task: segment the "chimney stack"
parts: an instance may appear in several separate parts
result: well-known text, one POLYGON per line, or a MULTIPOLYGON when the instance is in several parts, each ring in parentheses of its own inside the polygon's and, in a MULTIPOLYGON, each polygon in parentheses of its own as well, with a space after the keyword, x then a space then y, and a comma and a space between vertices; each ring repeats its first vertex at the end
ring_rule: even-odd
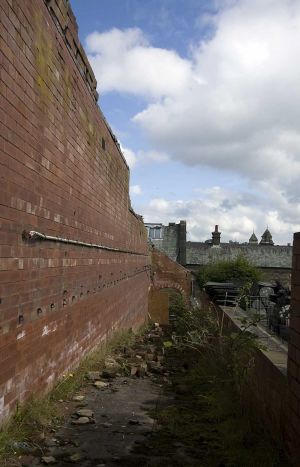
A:
POLYGON ((215 225, 215 229, 213 233, 212 231, 212 246, 220 246, 220 240, 221 234, 218 230, 218 225, 215 225))

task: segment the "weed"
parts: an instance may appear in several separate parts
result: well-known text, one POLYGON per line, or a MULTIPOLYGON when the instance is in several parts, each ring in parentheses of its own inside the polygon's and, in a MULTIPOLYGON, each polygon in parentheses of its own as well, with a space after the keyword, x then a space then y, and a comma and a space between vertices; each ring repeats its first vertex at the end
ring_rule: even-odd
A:
POLYGON ((61 424, 63 416, 61 412, 61 407, 59 401, 71 399, 79 389, 83 387, 87 382, 86 377, 88 371, 98 371, 103 368, 105 357, 110 353, 120 349, 130 344, 134 338, 134 334, 130 331, 114 333, 109 342, 100 344, 95 350, 91 352, 80 362, 78 366, 67 373, 61 379, 48 394, 38 397, 33 397, 17 408, 13 417, 4 425, 0 431, 0 465, 6 466, 10 465, 11 457, 19 452, 24 452, 24 448, 36 449, 42 451, 37 435, 52 428, 61 424))

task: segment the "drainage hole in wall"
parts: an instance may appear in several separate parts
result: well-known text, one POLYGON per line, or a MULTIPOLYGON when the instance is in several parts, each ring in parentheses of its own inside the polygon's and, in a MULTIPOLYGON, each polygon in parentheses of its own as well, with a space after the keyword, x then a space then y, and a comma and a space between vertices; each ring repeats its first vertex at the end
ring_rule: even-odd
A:
POLYGON ((37 315, 41 315, 43 312, 42 308, 37 308, 37 315))
POLYGON ((55 304, 53 303, 50 304, 50 308, 52 311, 55 307, 55 304))
POLYGON ((24 315, 19 315, 18 318, 18 324, 20 325, 24 323, 24 315))
POLYGON ((72 302, 74 302, 76 300, 76 296, 73 295, 72 298, 72 302))

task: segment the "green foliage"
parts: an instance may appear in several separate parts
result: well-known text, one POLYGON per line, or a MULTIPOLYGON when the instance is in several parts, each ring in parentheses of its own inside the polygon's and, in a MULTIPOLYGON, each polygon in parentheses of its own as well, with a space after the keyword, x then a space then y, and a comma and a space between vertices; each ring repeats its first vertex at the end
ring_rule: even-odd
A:
MULTIPOLYGON (((177 396, 178 404, 161 410, 158 417, 159 423, 172 434, 172 439, 177 440, 193 447, 197 445, 201 453, 202 465, 221 465, 251 467, 255 466, 274 467, 288 466, 280 446, 274 447, 274 441, 264 429, 263 425, 258 422, 257 414, 246 409, 249 383, 255 363, 255 355, 260 346, 255 336, 249 330, 256 325, 260 318, 258 314, 240 319, 240 328, 229 328, 224 326, 225 315, 212 304, 208 309, 197 309, 179 308, 172 338, 173 346, 165 346, 169 358, 176 353, 188 363, 187 370, 178 376, 177 384, 184 386, 189 396, 177 396)), ((160 431, 158 442, 160 446, 165 442, 164 449, 168 449, 169 435, 165 438, 160 431)))
MULTIPOLYGON (((228 378, 228 371, 225 361, 221 362, 217 359, 211 358, 211 354, 204 353, 198 354, 198 360, 191 365, 188 371, 173 376, 173 385, 184 385, 188 390, 188 395, 177 395, 174 403, 168 404, 158 403, 157 413, 155 415, 161 428, 150 441, 157 455, 172 455, 174 448, 174 443, 181 443, 186 452, 190 452, 200 459, 199 464, 190 464, 205 467, 211 466, 260 467, 282 467, 288 465, 278 446, 264 430, 253 414, 253 419, 242 414, 231 382, 228 378)), ((183 352, 179 350, 176 357, 191 362, 194 356, 194 352, 183 352)), ((186 461, 182 461, 179 456, 178 462, 173 460, 165 466, 178 466, 187 465, 186 461)), ((176 358, 175 348, 170 351, 169 359, 176 358)))
POLYGON ((255 352, 260 346, 255 335, 249 330, 259 322, 260 317, 257 313, 241 319, 240 329, 232 330, 224 329, 223 325, 225 316, 212 303, 208 309, 203 309, 199 308, 189 309, 186 305, 180 308, 179 303, 178 305, 176 318, 174 322, 174 332, 172 336, 173 343, 176 348, 187 349, 191 349, 199 354, 209 354, 213 360, 217 361, 219 366, 226 368, 227 379, 234 385, 240 398, 241 398, 247 380, 247 376, 254 365, 254 356, 255 352))
POLYGON ((247 259, 240 255, 237 259, 233 260, 225 260, 210 264, 206 266, 198 272, 197 279, 200 286, 203 287, 205 283, 209 281, 222 282, 228 282, 232 281, 240 283, 242 286, 246 284, 252 283, 260 279, 260 271, 249 263, 247 259))
POLYGON ((169 313, 174 316, 178 317, 184 314, 187 310, 188 309, 185 301, 182 295, 178 293, 172 293, 171 295, 170 293, 169 306, 169 313))

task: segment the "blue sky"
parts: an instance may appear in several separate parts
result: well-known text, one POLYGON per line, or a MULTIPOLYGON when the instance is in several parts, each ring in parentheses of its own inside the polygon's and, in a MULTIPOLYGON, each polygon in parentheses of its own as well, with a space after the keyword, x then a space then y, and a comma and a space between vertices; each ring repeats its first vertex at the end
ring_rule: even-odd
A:
POLYGON ((300 167, 300 133, 298 116, 300 61, 295 45, 300 41, 300 4, 296 0, 90 0, 70 0, 79 26, 79 34, 96 75, 100 97, 99 104, 120 142, 131 169, 131 198, 133 206, 148 222, 177 222, 181 219, 187 219, 190 240, 203 240, 208 238, 214 225, 219 224, 225 240, 247 241, 254 228, 258 238, 268 224, 276 243, 290 242, 293 232, 300 229, 299 185, 300 167))

